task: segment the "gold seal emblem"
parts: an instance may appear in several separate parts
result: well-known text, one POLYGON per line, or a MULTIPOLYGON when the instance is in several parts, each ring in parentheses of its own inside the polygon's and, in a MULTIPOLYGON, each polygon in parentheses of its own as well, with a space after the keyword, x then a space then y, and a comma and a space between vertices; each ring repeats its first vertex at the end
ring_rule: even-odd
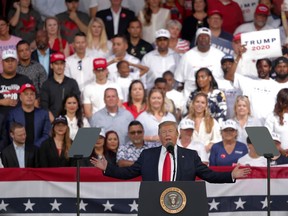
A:
POLYGON ((163 210, 167 212, 167 213, 174 214, 181 212, 185 207, 187 201, 185 193, 180 189, 175 187, 170 187, 163 191, 160 197, 160 204, 163 210))

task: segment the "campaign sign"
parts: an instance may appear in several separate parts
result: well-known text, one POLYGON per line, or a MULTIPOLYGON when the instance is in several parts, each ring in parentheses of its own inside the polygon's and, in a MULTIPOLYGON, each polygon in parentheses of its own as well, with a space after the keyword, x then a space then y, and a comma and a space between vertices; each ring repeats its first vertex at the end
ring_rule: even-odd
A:
POLYGON ((227 55, 232 55, 233 57, 234 52, 232 46, 232 42, 225 39, 212 36, 211 38, 211 42, 212 46, 213 46, 218 49, 225 53, 227 55))
POLYGON ((253 59, 270 58, 282 56, 281 44, 280 35, 279 29, 271 29, 273 30, 252 31, 254 32, 242 33, 241 36, 241 41, 242 45, 245 45, 247 50, 245 53, 245 58, 249 59, 253 59))

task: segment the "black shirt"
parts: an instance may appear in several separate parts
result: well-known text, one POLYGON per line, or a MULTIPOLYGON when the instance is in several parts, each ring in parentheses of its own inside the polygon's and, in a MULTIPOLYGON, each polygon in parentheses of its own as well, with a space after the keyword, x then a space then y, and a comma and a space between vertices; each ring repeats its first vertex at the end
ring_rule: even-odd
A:
POLYGON ((25 118, 25 122, 26 138, 26 142, 25 140, 26 145, 31 146, 35 145, 34 144, 34 111, 30 112, 24 112, 25 118))
POLYGON ((153 50, 153 46, 149 43, 142 39, 140 39, 140 40, 136 46, 133 45, 130 41, 129 39, 128 43, 128 47, 127 52, 128 53, 133 56, 138 58, 138 59, 142 60, 143 56, 149 52, 153 50))

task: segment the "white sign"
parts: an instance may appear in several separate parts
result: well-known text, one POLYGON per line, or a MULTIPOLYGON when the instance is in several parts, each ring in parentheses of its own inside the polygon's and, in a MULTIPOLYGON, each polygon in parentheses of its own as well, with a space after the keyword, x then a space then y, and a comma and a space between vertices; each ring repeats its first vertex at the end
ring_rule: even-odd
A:
POLYGON ((249 59, 253 59, 270 58, 282 56, 282 53, 280 35, 279 29, 271 29, 273 30, 252 31, 254 32, 242 33, 241 36, 241 43, 246 46, 247 51, 245 53, 245 58, 249 59))

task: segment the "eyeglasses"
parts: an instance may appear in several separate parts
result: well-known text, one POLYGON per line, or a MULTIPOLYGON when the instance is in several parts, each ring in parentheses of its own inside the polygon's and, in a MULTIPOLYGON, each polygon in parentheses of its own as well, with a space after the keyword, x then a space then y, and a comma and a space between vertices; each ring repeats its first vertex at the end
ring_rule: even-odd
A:
POLYGON ((78 63, 77 69, 81 71, 82 69, 82 60, 79 60, 78 63))
POLYGON ((130 131, 129 133, 132 135, 139 134, 140 135, 144 132, 140 130, 137 131, 130 131))

